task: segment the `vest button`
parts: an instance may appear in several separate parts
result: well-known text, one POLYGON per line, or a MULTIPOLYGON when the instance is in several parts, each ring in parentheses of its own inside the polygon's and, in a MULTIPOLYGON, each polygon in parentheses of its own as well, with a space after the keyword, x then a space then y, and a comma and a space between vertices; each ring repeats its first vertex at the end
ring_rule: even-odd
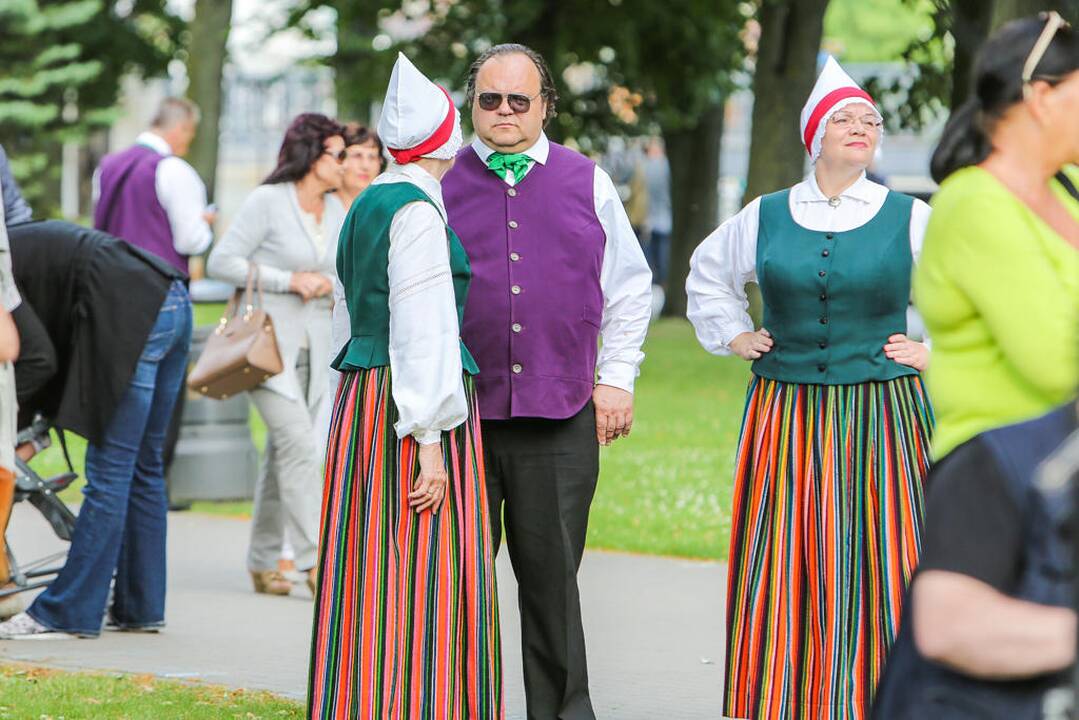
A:
POLYGON ((822 341, 818 343, 820 349, 826 349, 827 347, 827 343, 822 341))
POLYGON ((822 302, 827 300, 827 296, 825 293, 821 293, 819 297, 820 301, 822 301, 822 302))
POLYGON ((510 256, 511 261, 516 262, 520 260, 520 255, 516 252, 511 252, 509 258, 510 256))
POLYGON ((522 365, 518 363, 514 363, 511 368, 514 374, 518 374, 522 373, 523 369, 522 365))
POLYGON ((511 293, 515 295, 519 295, 520 294, 522 290, 520 286, 518 285, 513 285, 511 288, 511 293))
POLYGON ((515 188, 511 187, 507 191, 508 196, 512 197, 516 197, 517 193, 517 191, 515 188))
POLYGON ((511 327, 512 331, 515 333, 520 333, 522 329, 522 327, 520 323, 513 323, 511 327))
POLYGON ((822 270, 820 272, 819 270, 818 276, 822 278, 826 276, 826 271, 822 270))
POLYGON ((508 223, 509 228, 514 229, 518 228, 518 223, 514 220, 510 220, 508 223))
POLYGON ((825 372, 827 368, 826 369, 826 365, 822 364, 821 364, 817 366, 818 371, 821 372, 825 372))
POLYGON ((828 319, 826 316, 822 316, 819 320, 820 324, 825 325, 828 323, 828 319))
POLYGON ((822 251, 822 257, 827 257, 830 255, 830 251, 826 249, 822 251))
POLYGON ((827 233, 825 236, 826 239, 831 240, 834 238, 834 234, 832 233, 827 233))

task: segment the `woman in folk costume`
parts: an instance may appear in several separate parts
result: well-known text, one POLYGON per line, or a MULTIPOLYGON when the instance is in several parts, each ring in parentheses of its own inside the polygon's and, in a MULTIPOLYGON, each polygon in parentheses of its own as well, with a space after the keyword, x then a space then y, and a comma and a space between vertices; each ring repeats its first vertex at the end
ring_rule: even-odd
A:
POLYGON ((718 355, 735 354, 754 362, 736 465, 727 601, 727 660, 724 713, 732 718, 776 719, 866 718, 886 654, 895 635, 903 593, 917 562, 932 416, 920 375, 928 361, 928 347, 906 337, 912 266, 918 255, 929 213, 928 206, 868 180, 865 172, 881 139, 881 116, 870 97, 829 57, 801 115, 802 138, 814 165, 807 179, 788 189, 758 198, 712 233, 695 251, 687 284, 689 317, 704 348, 718 355), (743 286, 758 281, 764 302, 763 327, 754 331, 743 286))
POLYGON ((341 233, 337 264, 351 320, 351 338, 333 364, 342 374, 330 430, 322 520, 321 555, 309 689, 309 718, 413 718, 485 720, 503 717, 498 613, 477 404, 471 377, 478 369, 458 336, 470 278, 469 262, 456 235, 446 224, 440 182, 461 144, 460 118, 449 97, 400 54, 392 73, 377 131, 396 161, 352 205, 341 233))

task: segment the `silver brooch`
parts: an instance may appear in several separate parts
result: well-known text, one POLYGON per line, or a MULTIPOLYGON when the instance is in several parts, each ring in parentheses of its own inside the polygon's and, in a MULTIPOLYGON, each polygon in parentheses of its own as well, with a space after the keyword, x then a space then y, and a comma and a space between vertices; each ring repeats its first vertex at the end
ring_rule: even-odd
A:
POLYGON ((833 197, 829 198, 828 203, 832 208, 840 206, 841 199, 838 195, 833 197))

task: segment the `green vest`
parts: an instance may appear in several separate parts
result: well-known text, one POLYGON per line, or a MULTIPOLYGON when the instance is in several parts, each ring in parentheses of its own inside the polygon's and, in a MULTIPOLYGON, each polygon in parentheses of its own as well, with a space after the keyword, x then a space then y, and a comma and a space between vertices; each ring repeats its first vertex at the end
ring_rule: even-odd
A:
MULTIPOLYGON (((408 181, 371 185, 352 205, 343 225, 338 246, 337 270, 343 284, 351 323, 351 338, 332 363, 333 367, 340 371, 389 366, 389 294, 388 261, 391 222, 399 209, 412 202, 435 203, 420 189, 408 181)), ((471 276, 469 260, 456 234, 447 224, 446 230, 459 326, 461 322, 471 276)), ((473 375, 478 373, 478 368, 466 347, 460 343, 463 371, 473 375)))
POLYGON ((915 369, 885 358, 883 347, 890 335, 907 332, 906 312, 911 292, 912 260, 909 229, 913 198, 890 191, 881 210, 867 224, 846 232, 811 231, 797 224, 790 215, 789 189, 764 196, 761 201, 756 270, 764 306, 763 325, 774 337, 774 348, 753 363, 753 372, 758 376, 791 383, 836 385, 889 380, 918 373, 915 369))

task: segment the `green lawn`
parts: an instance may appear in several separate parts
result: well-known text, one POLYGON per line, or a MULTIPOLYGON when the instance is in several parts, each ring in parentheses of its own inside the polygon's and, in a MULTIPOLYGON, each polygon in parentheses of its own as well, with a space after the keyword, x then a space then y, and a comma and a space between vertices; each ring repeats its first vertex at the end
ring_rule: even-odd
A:
MULTIPOLYGON (((733 460, 749 374, 747 365, 739 359, 711 357, 698 346, 688 322, 671 319, 653 325, 645 348, 646 358, 636 389, 635 423, 632 435, 601 451, 602 472, 590 522, 589 543, 590 547, 632 552, 712 559, 725 559, 729 530, 730 495, 733 460)), ((193 511, 242 516, 250 513, 250 503, 195 503, 193 511)), ((34 461, 40 472, 58 472, 63 464, 58 448, 52 448, 34 461)), ((198 324, 213 324, 221 309, 210 305, 197 309, 198 324)), ((81 472, 85 443, 73 437, 70 444, 77 469, 81 472)), ((253 411, 252 424, 256 444, 262 448, 266 429, 253 411)), ((64 499, 78 501, 78 489, 70 489, 64 499)))
POLYGON ((162 718, 183 718, 187 720, 218 720, 233 718, 247 720, 304 718, 303 705, 266 693, 160 680, 148 675, 111 675, 63 672, 17 664, 0 664, 0 720, 91 720, 119 719, 132 720, 158 720, 162 718))

